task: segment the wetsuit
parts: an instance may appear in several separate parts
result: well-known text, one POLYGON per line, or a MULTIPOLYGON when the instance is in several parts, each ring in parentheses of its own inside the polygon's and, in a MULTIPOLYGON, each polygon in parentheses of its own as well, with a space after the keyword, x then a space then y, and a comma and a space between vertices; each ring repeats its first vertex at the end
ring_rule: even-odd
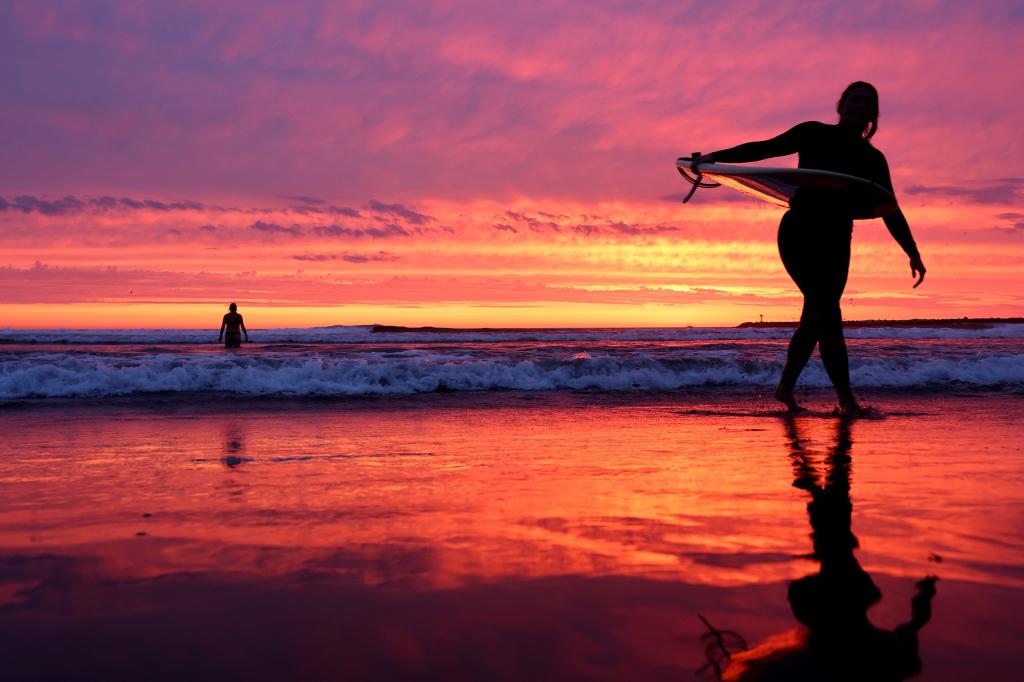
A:
POLYGON ((242 335, 240 328, 243 323, 243 319, 241 315, 236 312, 228 312, 223 319, 223 325, 225 328, 225 334, 224 339, 226 348, 237 348, 241 347, 242 335))
MULTIPOLYGON (((851 196, 841 191, 813 189, 797 192, 779 226, 778 245, 784 266, 805 297, 800 324, 791 341, 781 384, 791 390, 817 344, 827 372, 838 393, 847 395, 850 391, 847 349, 843 335, 840 301, 848 276, 853 217, 857 212, 851 196)), ((892 192, 890 173, 884 155, 859 135, 841 126, 810 121, 800 124, 773 139, 748 143, 713 153, 714 161, 726 163, 747 162, 798 153, 798 167, 838 172, 872 180, 892 192)), ((918 251, 905 218, 898 208, 883 218, 887 228, 909 257, 918 256, 918 251)))

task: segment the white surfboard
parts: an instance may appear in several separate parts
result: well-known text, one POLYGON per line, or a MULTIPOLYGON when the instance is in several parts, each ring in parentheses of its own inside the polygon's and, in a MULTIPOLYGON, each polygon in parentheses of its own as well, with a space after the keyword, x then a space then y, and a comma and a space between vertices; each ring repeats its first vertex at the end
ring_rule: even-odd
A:
POLYGON ((728 186, 745 194, 776 205, 788 208, 790 199, 800 190, 833 190, 843 192, 853 208, 853 218, 862 219, 883 217, 897 209, 896 198, 891 192, 877 183, 860 177, 822 170, 730 165, 710 163, 699 164, 698 173, 692 170, 693 159, 689 157, 680 157, 675 164, 679 173, 696 187, 728 186))

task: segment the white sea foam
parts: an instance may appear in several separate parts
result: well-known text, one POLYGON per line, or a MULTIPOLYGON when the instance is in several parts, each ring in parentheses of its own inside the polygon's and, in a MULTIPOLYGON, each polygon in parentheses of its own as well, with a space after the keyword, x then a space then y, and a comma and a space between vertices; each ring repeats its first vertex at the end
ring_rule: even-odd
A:
MULTIPOLYGON (((602 391, 682 390, 706 386, 774 386, 786 354, 784 342, 731 344, 635 347, 607 345, 582 351, 580 347, 526 346, 465 349, 446 347, 435 352, 423 347, 325 351, 323 346, 293 348, 285 352, 236 353, 210 352, 138 351, 0 352, 0 399, 93 398, 139 394, 228 392, 249 396, 338 396, 388 394, 407 394, 445 390, 469 391, 492 390, 540 391, 588 389, 602 391)), ((851 377, 857 387, 906 388, 963 385, 969 387, 1024 387, 1024 347, 1012 340, 995 344, 933 342, 929 344, 860 342, 851 358, 851 377)), ((817 358, 810 363, 801 380, 806 386, 825 387, 830 384, 817 358)))

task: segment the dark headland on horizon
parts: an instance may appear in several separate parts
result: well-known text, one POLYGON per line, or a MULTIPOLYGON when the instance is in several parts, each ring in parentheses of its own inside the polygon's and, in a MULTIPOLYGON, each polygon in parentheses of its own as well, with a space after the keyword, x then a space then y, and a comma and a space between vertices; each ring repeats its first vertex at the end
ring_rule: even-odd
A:
MULTIPOLYGON (((972 329, 986 329, 997 325, 1014 324, 1024 324, 1024 318, 1019 317, 1007 318, 964 318, 926 319, 887 320, 844 320, 842 325, 846 328, 883 327, 910 328, 949 328, 972 329)), ((797 328, 799 321, 760 321, 758 322, 744 322, 736 326, 740 328, 797 328)))
MULTIPOLYGON (((915 327, 932 328, 986 329, 997 325, 1012 324, 1024 324, 1024 317, 1004 318, 965 318, 890 320, 848 320, 843 323, 845 328, 884 327, 909 328, 915 327)), ((371 333, 398 333, 421 332, 440 333, 475 332, 492 332, 501 333, 516 332, 561 331, 557 328, 457 328, 426 326, 416 327, 376 324, 372 324, 371 333)), ((798 326, 798 321, 760 321, 739 323, 736 328, 794 328, 798 326)))

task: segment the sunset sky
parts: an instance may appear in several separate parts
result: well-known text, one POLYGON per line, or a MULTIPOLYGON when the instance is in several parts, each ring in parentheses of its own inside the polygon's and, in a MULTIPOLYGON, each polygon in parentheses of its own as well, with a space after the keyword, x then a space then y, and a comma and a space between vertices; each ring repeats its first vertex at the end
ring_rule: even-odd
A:
POLYGON ((688 206, 679 202, 686 187, 672 168, 675 157, 772 136, 803 120, 834 122, 837 96, 850 80, 871 80, 881 93, 881 117, 874 143, 888 157, 895 187, 929 270, 925 283, 914 290, 906 258, 878 219, 856 224, 851 278, 843 304, 846 318, 1024 316, 1024 140, 1024 4, 992 1, 824 2, 523 2, 137 2, 0 1, 0 327, 216 327, 228 301, 237 301, 251 328, 371 323, 458 326, 646 326, 733 325, 745 320, 798 318, 800 298, 776 255, 775 234, 783 210, 724 189, 702 190, 688 206))

